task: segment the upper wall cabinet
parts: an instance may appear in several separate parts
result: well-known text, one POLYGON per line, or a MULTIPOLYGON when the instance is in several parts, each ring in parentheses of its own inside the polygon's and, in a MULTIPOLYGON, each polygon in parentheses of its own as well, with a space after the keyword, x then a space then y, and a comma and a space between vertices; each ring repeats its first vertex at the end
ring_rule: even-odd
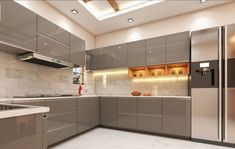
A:
MULTIPOLYGON (((1 9, 0 33, 0 41, 8 43, 15 46, 30 50, 31 51, 35 51, 36 49, 36 14, 35 14, 24 7, 13 1, 0 1, 1 9)), ((18 52, 15 53, 19 54, 18 52)))
POLYGON ((127 44, 119 44, 121 45, 117 45, 113 46, 113 54, 112 67, 114 68, 127 67, 127 44))
POLYGON ((99 49, 98 64, 98 68, 101 69, 105 69, 112 68, 112 62, 113 56, 112 58, 113 54, 112 55, 113 51, 113 48, 111 47, 103 47, 105 48, 101 48, 99 49))
POLYGON ((96 50, 92 50, 86 51, 86 69, 89 70, 98 70, 98 59, 99 49, 94 49, 96 50))
POLYGON ((84 66, 85 64, 85 41, 81 39, 74 35, 70 34, 70 62, 71 62, 79 66, 84 66))
POLYGON ((41 34, 38 34, 37 49, 37 51, 47 56, 59 59, 60 60, 70 61, 69 60, 69 46, 56 41, 41 34))
POLYGON ((146 52, 145 48, 146 44, 145 40, 140 40, 142 41, 138 41, 126 44, 129 46, 127 46, 128 50, 128 65, 129 67, 140 66, 144 66, 146 61, 145 50, 146 52))
POLYGON ((159 37, 146 40, 146 65, 150 65, 165 64, 166 62, 166 38, 165 36, 163 37, 159 37))
POLYGON ((190 44, 189 31, 185 32, 169 35, 167 37, 167 63, 172 63, 185 62, 189 62, 190 60, 190 44))
POLYGON ((64 44, 69 45, 69 32, 66 31, 60 27, 51 22, 46 19, 42 17, 38 16, 38 32, 41 34, 64 44))
POLYGON ((38 52, 39 52, 46 55, 47 56, 55 58, 62 60, 69 61, 69 32, 67 32, 61 28, 47 20, 39 16, 38 17, 38 41, 37 48, 38 52))

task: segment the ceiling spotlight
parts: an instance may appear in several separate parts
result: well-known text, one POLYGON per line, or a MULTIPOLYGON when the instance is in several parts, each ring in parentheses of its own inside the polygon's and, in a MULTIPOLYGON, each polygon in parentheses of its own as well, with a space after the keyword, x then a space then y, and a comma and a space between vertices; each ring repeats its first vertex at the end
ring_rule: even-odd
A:
POLYGON ((200 0, 200 3, 204 3, 208 1, 206 0, 200 0))
POLYGON ((78 14, 78 11, 74 9, 70 11, 74 14, 78 14))
POLYGON ((132 18, 128 18, 128 22, 130 23, 134 22, 134 19, 132 18))

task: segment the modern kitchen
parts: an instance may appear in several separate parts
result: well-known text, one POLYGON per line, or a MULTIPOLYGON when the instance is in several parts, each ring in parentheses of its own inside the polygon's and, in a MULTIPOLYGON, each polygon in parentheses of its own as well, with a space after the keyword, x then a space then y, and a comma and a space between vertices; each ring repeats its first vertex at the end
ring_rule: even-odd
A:
POLYGON ((235 1, 229 0, 88 0, 0 0, 0 144, 0 149, 226 149, 235 148, 235 15, 235 1))

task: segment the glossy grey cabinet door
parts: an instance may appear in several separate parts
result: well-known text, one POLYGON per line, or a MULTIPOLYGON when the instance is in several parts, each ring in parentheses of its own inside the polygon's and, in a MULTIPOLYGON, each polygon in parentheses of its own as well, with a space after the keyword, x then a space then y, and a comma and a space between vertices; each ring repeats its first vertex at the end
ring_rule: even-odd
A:
POLYGON ((113 51, 112 47, 106 47, 98 49, 99 50, 98 59, 98 68, 101 69, 107 69, 112 68, 113 52, 113 51))
POLYGON ((163 100, 162 98, 162 133, 166 134, 179 136, 186 137, 190 137, 191 135, 191 127, 190 123, 191 119, 191 100, 179 99, 164 98, 163 100))
POLYGON ((113 46, 113 55, 112 64, 112 68, 116 68, 127 67, 127 44, 119 44, 121 45, 117 45, 113 46))
POLYGON ((45 105, 46 107, 50 107, 50 113, 49 111, 48 115, 56 115, 64 113, 77 111, 76 100, 75 98, 65 98, 61 99, 57 99, 45 100, 45 105))
POLYGON ((74 35, 70 34, 70 62, 74 63, 76 65, 80 66, 84 66, 85 64, 85 41, 79 38, 74 35))
POLYGON ((100 124, 104 126, 112 127, 116 127, 117 125, 117 104, 116 97, 100 97, 100 124))
POLYGON ((65 31, 65 30, 58 26, 46 19, 40 16, 38 16, 37 19, 38 27, 38 31, 39 33, 44 35, 55 40, 64 44, 69 45, 69 32, 65 31))
POLYGON ((138 41, 130 43, 127 44, 128 48, 128 65, 129 67, 140 66, 144 66, 146 63, 146 54, 145 50, 146 46, 145 44, 145 40, 140 40, 142 41, 138 41))
POLYGON ((191 61, 190 60, 190 44, 189 31, 185 32, 169 35, 167 37, 167 63, 187 62, 191 61))
POLYGON ((72 136, 76 135, 77 131, 76 132, 77 128, 77 125, 73 124, 74 125, 69 125, 58 129, 56 130, 48 131, 47 134, 47 144, 48 146, 58 143, 58 142, 66 139, 72 136))
MULTIPOLYGON (((13 1, 0 1, 1 9, 0 33, 0 40, 1 42, 5 42, 15 46, 31 50, 32 51, 36 51, 36 14, 27 9, 19 4, 13 1)), ((14 51, 18 54, 21 54, 16 51, 14 51)))
POLYGON ((78 133, 84 132, 85 131, 91 128, 90 123, 90 102, 89 97, 85 97, 83 98, 78 98, 77 100, 78 118, 78 133))
POLYGON ((3 149, 43 149, 42 130, 42 114, 36 114, 32 115, 23 116, 8 118, 4 119, 0 119, 0 131, 2 135, 0 138, 0 148, 3 149))
POLYGON ((99 97, 90 97, 90 114, 91 112, 90 119, 90 124, 91 128, 95 127, 99 125, 99 97))
POLYGON ((99 50, 97 49, 92 49, 94 50, 90 50, 86 51, 86 69, 89 70, 97 70, 99 66, 98 61, 99 50))
POLYGON ((146 65, 152 65, 161 64, 165 64, 166 62, 166 38, 165 36, 163 37, 159 37, 146 40, 146 65))
POLYGON ((136 130, 137 128, 137 98, 135 97, 118 97, 117 100, 117 127, 121 128, 132 129, 136 130))
POLYGON ((141 130, 151 132, 161 133, 161 132, 162 125, 161 127, 162 120, 161 122, 162 114, 162 102, 160 98, 146 97, 142 98, 138 98, 138 130, 141 130))
POLYGON ((46 56, 47 56, 59 59, 60 60, 69 61, 69 46, 66 45, 56 41, 41 34, 38 34, 37 49, 37 51, 45 55, 46 56))

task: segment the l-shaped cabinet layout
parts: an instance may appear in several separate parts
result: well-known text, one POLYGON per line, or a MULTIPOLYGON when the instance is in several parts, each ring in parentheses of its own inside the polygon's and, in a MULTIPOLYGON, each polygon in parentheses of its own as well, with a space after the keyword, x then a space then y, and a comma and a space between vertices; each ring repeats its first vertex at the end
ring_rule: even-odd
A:
POLYGON ((191 99, 188 97, 139 97, 125 96, 121 97, 107 96, 88 96, 86 97, 70 97, 47 99, 48 98, 37 100, 14 100, 13 104, 21 104, 41 106, 45 106, 50 107, 50 112, 45 113, 43 123, 43 143, 44 149, 52 145, 76 135, 87 131, 98 126, 119 129, 129 130, 148 133, 181 137, 186 138, 190 138, 191 134, 191 99))

